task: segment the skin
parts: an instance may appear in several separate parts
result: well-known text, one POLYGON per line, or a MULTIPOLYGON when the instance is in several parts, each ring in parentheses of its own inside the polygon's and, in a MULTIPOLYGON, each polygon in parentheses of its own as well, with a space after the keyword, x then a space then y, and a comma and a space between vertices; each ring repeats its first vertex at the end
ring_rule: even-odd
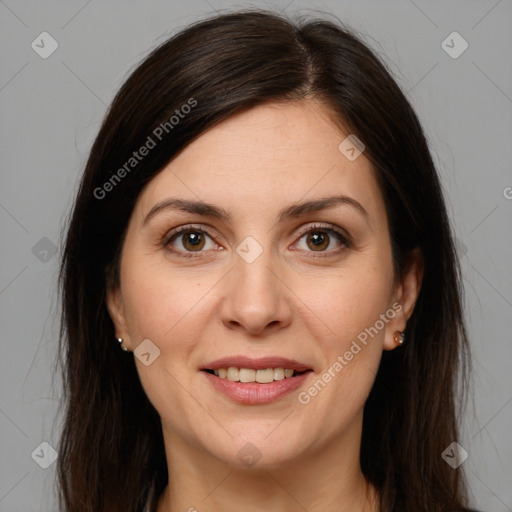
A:
POLYGON ((117 333, 130 351, 149 338, 161 353, 148 367, 134 357, 144 390, 161 417, 170 478, 168 486, 160 498, 158 512, 195 510, 222 511, 377 511, 376 493, 361 473, 359 458, 364 404, 373 384, 383 350, 395 350, 394 333, 404 330, 419 292, 422 274, 420 256, 413 254, 408 272, 401 276, 394 276, 386 208, 371 165, 365 154, 350 162, 337 147, 350 132, 335 124, 318 100, 266 104, 236 115, 207 131, 182 151, 141 193, 131 216, 121 256, 120 288, 110 288, 106 302, 117 333), (265 405, 250 405, 235 403, 214 389, 199 369, 217 358, 239 354, 251 357, 281 356, 307 363, 312 370, 302 388, 265 405), (398 302, 400 309, 307 405, 299 402, 297 393, 306 390, 328 370, 364 329, 372 325, 398 302), (154 205, 170 197, 206 201, 231 212, 231 222, 170 209, 158 212, 144 225, 144 219, 154 205), (342 194, 358 201, 367 212, 367 217, 348 203, 279 222, 277 213, 289 204, 342 194), (190 224, 210 231, 197 251, 183 232, 164 248, 172 229, 190 224), (318 250, 305 229, 316 223, 333 224, 349 235, 350 246, 339 241, 334 233, 313 227, 312 233, 323 233, 325 241, 318 250), (250 264, 235 252, 238 245, 251 235, 264 251, 250 264), (254 444, 260 457, 255 466, 247 467, 236 455, 248 442, 254 444), (170 252, 171 247, 180 254, 192 253, 198 257, 186 258, 170 252))

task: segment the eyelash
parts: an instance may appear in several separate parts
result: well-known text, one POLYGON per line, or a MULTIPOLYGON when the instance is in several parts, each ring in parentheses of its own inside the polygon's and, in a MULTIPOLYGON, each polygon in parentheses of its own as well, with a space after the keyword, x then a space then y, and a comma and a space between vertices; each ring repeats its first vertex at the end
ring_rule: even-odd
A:
MULTIPOLYGON (((338 240, 342 243, 342 247, 335 250, 325 251, 305 251, 308 253, 314 253, 306 257, 315 258, 327 258, 340 253, 344 250, 351 247, 351 244, 345 235, 332 224, 314 224, 300 231, 298 241, 305 235, 311 232, 319 231, 327 233, 333 233, 338 240)), ((171 253, 179 257, 190 258, 201 257, 202 251, 197 251, 196 255, 194 251, 182 251, 169 248, 171 242, 181 234, 188 233, 199 233, 206 234, 212 239, 215 237, 203 226, 197 228, 191 225, 186 225, 175 229, 165 236, 162 245, 171 253)))

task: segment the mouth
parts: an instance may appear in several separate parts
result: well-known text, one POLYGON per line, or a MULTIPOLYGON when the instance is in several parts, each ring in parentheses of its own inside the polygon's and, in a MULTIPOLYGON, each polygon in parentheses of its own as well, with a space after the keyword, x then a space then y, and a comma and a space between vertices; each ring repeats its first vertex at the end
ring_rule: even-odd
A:
POLYGON ((279 399, 303 386, 309 375, 313 370, 304 364, 289 359, 273 357, 261 358, 256 360, 241 356, 237 356, 218 360, 210 363, 200 370, 214 390, 230 400, 240 404, 251 405, 265 404, 279 399))

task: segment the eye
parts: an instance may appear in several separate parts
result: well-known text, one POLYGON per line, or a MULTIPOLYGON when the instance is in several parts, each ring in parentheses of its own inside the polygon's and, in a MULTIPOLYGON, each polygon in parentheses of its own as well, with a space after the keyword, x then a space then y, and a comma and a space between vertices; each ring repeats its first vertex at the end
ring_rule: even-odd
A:
POLYGON ((337 229, 332 224, 326 225, 316 224, 308 227, 301 233, 301 237, 294 247, 299 246, 301 241, 305 238, 302 249, 305 247, 305 252, 317 252, 322 254, 312 254, 311 257, 327 257, 333 254, 337 254, 350 246, 348 239, 337 229), (336 242, 342 246, 336 249, 332 249, 332 245, 336 245, 336 242), (331 250, 325 250, 329 248, 331 246, 331 250))
MULTIPOLYGON (((301 241, 305 238, 305 247, 298 247, 308 253, 319 253, 317 254, 309 254, 309 257, 316 257, 325 258, 339 253, 350 246, 350 243, 345 235, 332 224, 316 224, 311 226, 307 226, 300 234, 300 239, 291 248, 299 246, 301 241), (331 246, 336 244, 338 241, 338 248, 327 250, 331 246)), ((171 231, 165 238, 162 245, 170 252, 181 257, 200 257, 203 250, 214 250, 219 247, 212 239, 213 235, 203 228, 190 225, 186 225, 177 228, 171 231), (210 243, 208 247, 208 239, 210 243)), ((222 250, 221 246, 220 248, 216 250, 222 250)))
POLYGON ((182 226, 169 233, 164 242, 164 246, 168 248, 169 251, 184 257, 195 257, 194 252, 199 253, 203 250, 215 249, 218 246, 213 241, 208 232, 203 229, 188 225, 186 226, 182 226), (207 240, 210 240, 210 247, 208 247, 207 240), (174 248, 176 243, 178 243, 178 249, 174 248))

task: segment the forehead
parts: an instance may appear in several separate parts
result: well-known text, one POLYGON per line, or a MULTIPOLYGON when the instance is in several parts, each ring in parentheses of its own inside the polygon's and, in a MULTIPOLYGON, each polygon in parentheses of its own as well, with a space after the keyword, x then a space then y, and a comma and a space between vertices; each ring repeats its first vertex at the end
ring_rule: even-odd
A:
POLYGON ((143 191, 137 205, 140 214, 146 213, 155 204, 170 196, 205 201, 219 205, 238 216, 251 215, 258 209, 279 210, 288 203, 333 195, 337 193, 351 196, 365 205, 371 216, 385 215, 383 202, 371 163, 363 153, 354 160, 348 159, 338 147, 351 133, 340 124, 334 124, 328 111, 318 101, 309 101, 271 103, 258 106, 229 118, 204 133, 191 143, 152 180, 143 191))

